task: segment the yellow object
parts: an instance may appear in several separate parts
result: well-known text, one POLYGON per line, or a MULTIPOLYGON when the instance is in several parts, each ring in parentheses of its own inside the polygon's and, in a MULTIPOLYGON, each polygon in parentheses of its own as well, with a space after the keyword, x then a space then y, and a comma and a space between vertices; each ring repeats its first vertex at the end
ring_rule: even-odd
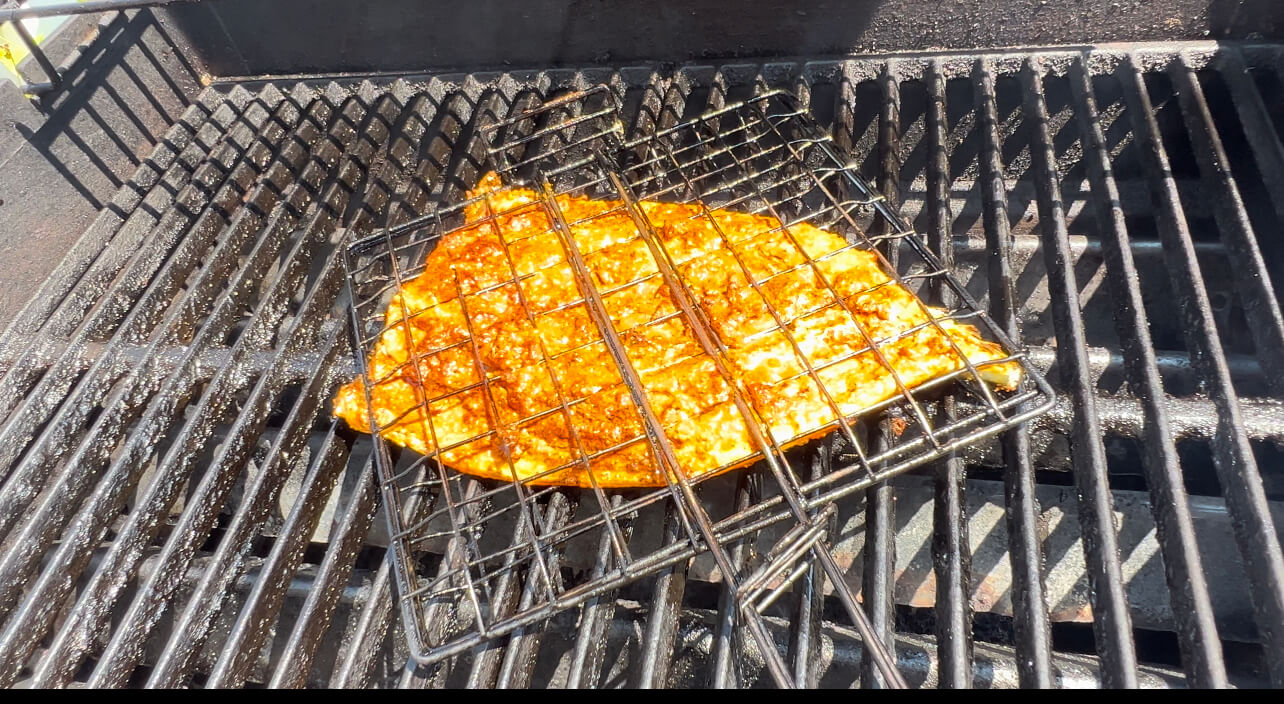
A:
MULTIPOLYGON (((15 77, 19 75, 17 69, 18 64, 30 54, 30 50, 11 23, 0 24, 0 64, 6 72, 10 73, 15 77)), ((37 44, 43 41, 45 35, 38 33, 39 20, 29 19, 21 21, 29 34, 34 38, 37 44)))
MULTIPOLYGON (((30 50, 13 27, 12 23, 0 24, 0 80, 8 80, 20 85, 24 82, 17 69, 18 64, 30 54, 30 50)), ((27 32, 38 46, 59 26, 66 21, 67 17, 45 17, 20 20, 27 32)), ((25 7, 38 7, 66 1, 64 0, 31 0, 20 4, 25 7)), ((88 0, 75 0, 81 4, 88 0)))

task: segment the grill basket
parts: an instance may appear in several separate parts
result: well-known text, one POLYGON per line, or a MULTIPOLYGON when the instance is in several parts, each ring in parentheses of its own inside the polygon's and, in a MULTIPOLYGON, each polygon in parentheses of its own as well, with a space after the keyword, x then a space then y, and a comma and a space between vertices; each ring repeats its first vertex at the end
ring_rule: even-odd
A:
MULTIPOLYGON (((619 490, 532 486, 528 481, 495 482, 475 479, 448 469, 437 452, 425 457, 376 439, 376 464, 389 525, 404 623, 413 657, 425 665, 504 636, 520 637, 539 621, 707 551, 735 596, 736 620, 756 640, 778 682, 789 678, 761 621, 766 608, 811 565, 821 570, 893 685, 898 678, 826 546, 835 500, 1023 422, 1049 409, 1055 399, 1047 382, 879 194, 860 177, 788 93, 771 91, 625 142, 614 93, 602 87, 550 100, 484 130, 490 160, 508 188, 523 186, 539 192, 583 294, 582 305, 603 335, 592 343, 609 352, 634 403, 640 433, 615 448, 571 459, 590 470, 604 452, 634 446, 668 480, 666 488, 619 490), (909 388, 894 374, 900 394, 857 414, 838 413, 828 426, 807 430, 806 437, 828 432, 832 441, 783 450, 802 438, 779 443, 755 418, 756 410, 722 365, 718 366, 755 441, 758 463, 740 472, 686 477, 654 416, 602 298, 635 282, 605 290, 594 284, 555 199, 562 194, 617 200, 637 224, 637 237, 651 252, 663 281, 681 310, 645 325, 681 320, 689 325, 710 357, 718 360, 720 341, 692 300, 665 244, 656 237, 638 203, 642 200, 702 204, 704 217, 719 209, 772 216, 783 225, 761 235, 795 240, 789 230, 803 221, 842 235, 852 247, 876 252, 894 282, 947 313, 929 315, 929 326, 950 319, 973 324, 1021 365, 1024 379, 1012 393, 991 390, 972 365, 909 388), (786 527, 780 542, 753 561, 732 546, 776 523, 786 527), (597 555, 596 569, 579 569, 575 554, 597 555), (816 451, 828 453, 824 462, 809 461, 816 451), (446 632, 447 623, 472 625, 446 632)), ((465 225, 465 210, 487 205, 482 198, 441 206, 429 215, 350 244, 345 253, 356 353, 368 389, 366 358, 387 327, 383 318, 393 292, 417 276, 442 235, 465 225)), ((807 375, 832 406, 823 378, 826 368, 870 349, 883 361, 881 347, 897 339, 871 339, 862 327, 868 347, 815 366, 799 353, 807 375)), ((513 426, 561 415, 569 426, 577 399, 558 388, 559 406, 525 418, 501 418, 513 426)), ((808 270, 833 293, 818 263, 799 248, 803 261, 791 270, 808 270)), ((771 314, 785 337, 789 321, 817 311, 791 315, 772 307, 771 314)), ((485 374, 472 391, 491 401, 492 417, 499 419, 485 374)), ((563 352, 541 349, 542 365, 553 370, 563 352)), ((487 439, 480 435, 441 450, 487 439)), ((538 315, 522 304, 532 324, 538 315)), ((837 295, 829 306, 847 304, 837 295)))

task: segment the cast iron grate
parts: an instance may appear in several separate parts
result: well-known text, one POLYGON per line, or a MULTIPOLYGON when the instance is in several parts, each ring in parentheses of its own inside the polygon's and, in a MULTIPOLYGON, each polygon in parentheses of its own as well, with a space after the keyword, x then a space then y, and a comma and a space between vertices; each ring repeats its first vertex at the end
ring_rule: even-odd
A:
MULTIPOLYGON (((607 82, 622 99, 630 136, 655 132, 774 87, 789 88, 902 212, 1009 335, 1017 331, 1058 391, 1057 409, 1019 428, 839 501, 834 551, 909 683, 916 686, 1215 686, 1284 683, 1284 568, 1279 549, 1282 444, 1279 301, 1284 163, 1281 46, 1197 43, 706 65, 635 66, 215 83, 194 100, 0 339, 0 602, 0 684, 367 686, 755 686, 769 679, 754 649, 738 642, 724 606, 731 600, 705 554, 428 668, 408 662, 369 445, 329 418, 333 384, 352 377, 336 227, 371 234, 457 199, 487 166, 476 131, 513 113, 512 103, 607 82)), ((857 634, 830 623, 837 612, 810 572, 769 607, 768 626, 810 686, 876 685, 857 634)), ((723 516, 766 499, 761 472, 735 472, 696 487, 723 516)), ((685 536, 667 500, 620 522, 627 538, 656 545, 685 536)), ((612 561, 612 545, 572 539, 556 559, 563 574, 591 573, 612 561)), ((535 507, 552 527, 599 510, 587 492, 549 492, 535 507)), ((753 566, 776 541, 784 522, 729 545, 735 567, 753 566)), ((790 456, 799 475, 822 476, 836 456, 823 450, 790 456)), ((417 567, 433 575, 446 549, 442 539, 417 567)))

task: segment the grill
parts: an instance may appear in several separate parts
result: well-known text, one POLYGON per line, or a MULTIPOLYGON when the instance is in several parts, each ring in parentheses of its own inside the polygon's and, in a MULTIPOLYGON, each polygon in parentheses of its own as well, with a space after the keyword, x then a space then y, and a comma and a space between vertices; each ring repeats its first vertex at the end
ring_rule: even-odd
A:
MULTIPOLYGON (((1284 684, 1284 566, 1276 523, 1284 490, 1284 328, 1277 289, 1284 248, 1268 234, 1284 223, 1280 47, 1266 43, 1182 44, 822 59, 589 65, 578 67, 216 80, 191 97, 0 338, 0 681, 8 685, 399 686, 761 686, 787 679, 806 686, 878 686, 877 639, 911 686, 1243 686, 1284 684), (627 582, 610 578, 618 566, 608 532, 586 533, 541 551, 551 575, 596 587, 558 613, 542 613, 427 665, 410 657, 406 624, 422 625, 432 643, 475 627, 461 611, 402 618, 401 596, 429 585, 460 547, 442 535, 423 542, 405 566, 385 525, 431 515, 431 495, 407 484, 391 518, 376 478, 378 447, 329 417, 329 398, 354 374, 343 258, 348 243, 421 231, 489 168, 485 128, 513 112, 517 95, 539 102, 606 84, 629 135, 660 133, 773 89, 787 90, 860 174, 871 181, 963 286, 949 306, 972 299, 1053 383, 1058 401, 1051 412, 884 481, 878 474, 839 488, 810 484, 856 461, 840 438, 787 457, 807 500, 832 501, 822 541, 787 519, 722 537, 726 561, 682 553, 627 582), (752 580, 778 544, 826 548, 794 563, 758 619, 745 619, 730 584, 752 580), (844 607, 858 593, 872 638, 844 607), (826 559, 845 574, 839 585, 825 569, 826 559)), ((663 494, 646 507, 604 496, 629 544, 691 545, 678 500, 663 494)), ((735 516, 779 492, 761 472, 737 472, 698 486, 710 515, 735 516)), ((547 536, 603 509, 588 493, 548 490, 529 506, 547 536)), ((135 35, 144 55, 169 36, 148 11, 105 17, 93 42, 135 35)), ((76 53, 40 100, 49 115, 64 109, 97 55, 76 53)), ((498 599, 514 614, 539 600, 544 584, 512 572, 498 599)), ((883 252, 903 265, 919 253, 910 238, 883 237, 883 252)), ((876 423, 860 429, 871 457, 892 448, 876 423)), ((930 411, 962 417, 978 407, 962 398, 930 411)))

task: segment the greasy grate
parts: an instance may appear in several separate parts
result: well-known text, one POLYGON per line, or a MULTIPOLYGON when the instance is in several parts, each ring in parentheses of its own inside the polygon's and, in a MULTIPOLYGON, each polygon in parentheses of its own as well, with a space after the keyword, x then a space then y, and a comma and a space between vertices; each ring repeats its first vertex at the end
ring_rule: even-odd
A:
MULTIPOLYGON (((409 662, 369 441, 331 419, 333 384, 353 376, 338 229, 370 234, 428 212, 428 202, 456 202, 488 167, 478 131, 513 113, 512 103, 607 82, 620 97, 629 136, 654 132, 774 87, 789 88, 909 220, 1010 336, 1021 340, 1059 393, 1056 410, 1002 435, 840 500, 833 551, 911 687, 1210 687, 1284 685, 1284 565, 1280 555, 1284 374, 1279 311, 1284 213, 1284 46, 1211 43, 749 63, 622 66, 214 84, 194 100, 0 339, 0 685, 34 686, 631 687, 759 687, 771 681, 752 645, 738 642, 724 607, 733 599, 705 554, 428 668, 409 662), (158 419, 167 427, 160 442, 132 443, 158 419), (129 385, 129 403, 108 397, 129 385)), ((877 685, 855 631, 831 623, 836 605, 807 573, 772 605, 768 625, 806 685, 838 688, 877 685)), ((696 487, 718 517, 772 498, 758 471, 728 473, 696 487)), ((581 579, 609 568, 612 546, 586 534, 557 555, 562 575, 581 579)), ((620 521, 631 546, 679 539, 661 500, 620 521)), ((543 493, 533 504, 552 528, 599 510, 587 491, 543 493)), ((736 565, 756 565, 784 531, 784 521, 729 545, 736 565)), ((829 472, 827 443, 789 453, 802 474, 829 472)), ((426 553, 416 566, 422 584, 442 563, 426 553)), ((423 546, 443 556, 449 538, 423 546)))
MULTIPOLYGON (((736 597, 743 622, 763 645, 760 613, 807 569, 793 563, 811 553, 836 585, 844 581, 827 550, 823 526, 834 500, 1036 416, 1054 404, 1049 385, 885 200, 854 173, 790 94, 774 90, 624 143, 613 94, 604 87, 556 99, 486 129, 492 159, 508 184, 524 184, 542 194, 542 201, 495 213, 488 195, 453 205, 351 245, 347 259, 359 356, 365 360, 379 338, 395 327, 383 319, 392 293, 424 271, 426 256, 445 233, 461 227, 482 224, 543 207, 574 273, 582 298, 562 306, 584 306, 601 336, 584 342, 608 350, 637 410, 636 435, 603 451, 579 454, 550 472, 583 466, 591 477, 602 454, 636 447, 663 474, 669 486, 653 491, 610 491, 594 484, 576 516, 563 516, 565 489, 531 486, 532 479, 479 483, 447 470, 440 454, 488 440, 499 429, 442 444, 433 423, 438 403, 464 392, 480 393, 501 423, 515 428, 561 414, 575 443, 573 407, 586 399, 557 387, 559 406, 515 420, 497 409, 485 374, 473 385, 424 402, 393 420, 420 413, 428 447, 441 448, 427 457, 410 457, 380 440, 376 462, 388 510, 407 632, 416 659, 433 662, 535 622, 703 551, 710 551, 736 597), (785 439, 772 434, 742 383, 726 370, 727 341, 703 318, 667 244, 660 241, 639 205, 639 200, 701 204, 700 212, 726 240, 710 211, 717 208, 773 217, 779 225, 753 237, 783 237, 795 247, 802 260, 771 277, 807 271, 831 294, 820 307, 789 311, 763 296, 778 333, 789 341, 808 381, 829 406, 833 420, 785 439), (661 279, 680 309, 640 326, 686 322, 723 378, 758 450, 749 460, 765 458, 772 480, 749 505, 723 512, 702 497, 704 480, 745 462, 742 457, 693 478, 682 471, 627 354, 602 298, 650 279, 661 279), (621 204, 589 219, 627 212, 637 225, 636 238, 652 256, 658 271, 605 290, 595 285, 570 230, 555 195, 617 200, 621 204), (864 327, 819 263, 852 247, 876 252, 890 282, 910 290, 928 322, 893 336, 879 339, 864 327), (886 360, 885 348, 929 325, 949 341, 965 367, 922 383, 907 384, 886 360), (972 323, 1004 347, 1025 373, 1017 391, 994 391, 940 325, 947 320, 972 323), (843 362, 872 353, 894 379, 899 395, 854 413, 837 405, 830 387, 843 362), (822 361, 804 354, 789 324, 828 309, 841 309, 852 315, 866 346, 822 361), (765 526, 792 518, 797 527, 741 582, 725 545, 765 526), (836 432, 843 442, 830 471, 804 475, 782 448, 820 434, 836 432), (570 541, 587 539, 604 545, 608 560, 590 575, 560 571, 556 556, 570 541), (630 539, 630 523, 642 508, 661 502, 671 507, 680 525, 656 540, 630 539), (842 249, 813 259, 790 230, 805 222, 838 233, 850 243, 842 249), (403 508, 411 502, 429 506, 414 523, 402 522, 403 508), (422 560, 429 546, 446 543, 445 556, 434 566, 422 560), (896 429, 871 439, 862 423, 876 413, 873 424, 896 429), (441 622, 470 624, 454 633, 433 628, 441 622), (932 312, 921 299, 953 304, 932 312), (520 575, 525 575, 521 597, 513 592, 520 575)), ((869 628, 848 587, 839 589, 857 627, 869 628)), ((766 282, 724 241, 756 292, 766 282)), ((475 297, 523 279, 507 251, 512 277, 472 292, 475 297)), ((570 350, 541 348, 541 365, 552 370, 570 350)), ((523 313, 533 326, 542 314, 522 301, 523 313)), ((469 295, 460 297, 466 320, 469 295)), ((386 380, 365 378, 367 388, 386 380)))

